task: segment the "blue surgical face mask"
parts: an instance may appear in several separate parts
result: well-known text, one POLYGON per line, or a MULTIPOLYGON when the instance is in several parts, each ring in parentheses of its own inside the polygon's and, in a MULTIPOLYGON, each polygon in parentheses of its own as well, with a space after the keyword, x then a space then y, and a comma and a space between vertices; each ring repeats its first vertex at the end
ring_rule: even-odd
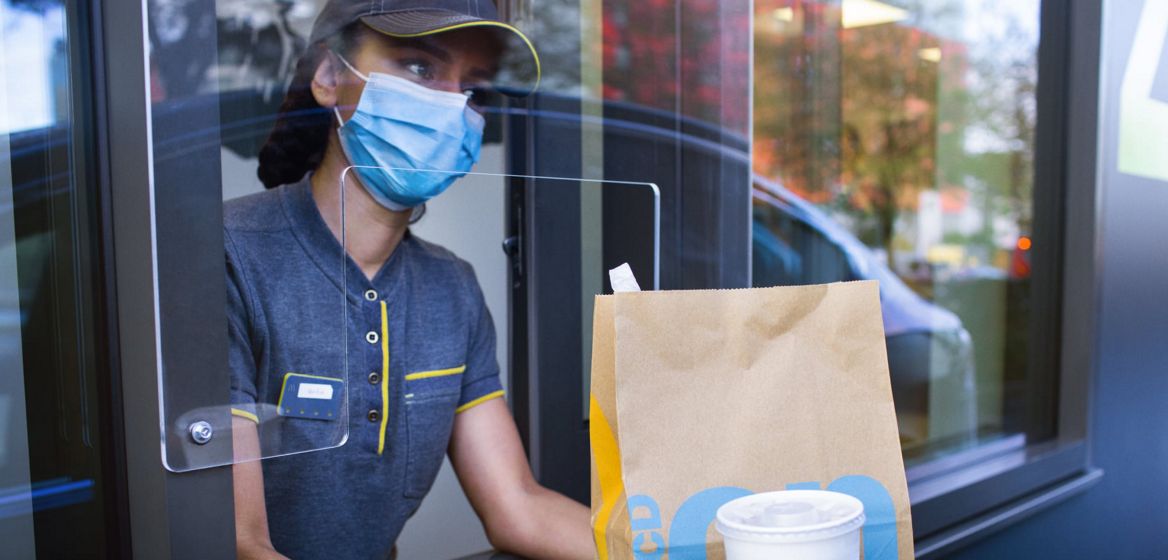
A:
POLYGON ((342 148, 366 189, 380 204, 392 210, 403 210, 419 206, 442 192, 471 169, 480 155, 484 118, 468 106, 468 98, 464 94, 434 90, 404 79, 381 73, 363 74, 338 55, 343 63, 366 84, 355 111, 346 123, 342 119, 339 110, 333 109, 339 124, 338 132, 342 148))

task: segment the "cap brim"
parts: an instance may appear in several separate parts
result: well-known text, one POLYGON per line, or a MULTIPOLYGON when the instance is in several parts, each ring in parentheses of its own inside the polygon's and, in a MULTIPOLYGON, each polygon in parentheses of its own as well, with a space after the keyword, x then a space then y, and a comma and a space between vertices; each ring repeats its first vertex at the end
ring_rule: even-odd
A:
POLYGON ((517 28, 502 22, 480 18, 466 14, 442 10, 407 10, 367 16, 360 18, 365 25, 383 34, 398 38, 411 38, 428 36, 460 29, 473 28, 491 28, 499 31, 503 37, 509 36, 516 38, 530 55, 530 63, 535 71, 534 80, 527 81, 520 87, 513 90, 509 88, 507 93, 511 95, 526 96, 537 90, 541 79, 541 65, 538 53, 529 38, 517 28))

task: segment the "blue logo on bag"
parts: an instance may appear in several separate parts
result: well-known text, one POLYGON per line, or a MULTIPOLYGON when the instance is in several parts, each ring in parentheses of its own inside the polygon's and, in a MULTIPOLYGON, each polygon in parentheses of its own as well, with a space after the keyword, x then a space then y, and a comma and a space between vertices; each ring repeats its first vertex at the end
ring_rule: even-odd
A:
MULTIPOLYGON (((627 506, 633 538, 634 557, 638 560, 662 560, 665 556, 667 541, 670 560, 706 560, 706 540, 710 525, 715 521, 717 509, 729 501, 754 493, 742 488, 726 486, 706 489, 686 499, 673 517, 666 540, 659 507, 654 499, 644 494, 628 497, 627 506)), ((896 560, 899 552, 895 505, 887 489, 875 479, 861 475, 851 475, 839 478, 829 484, 826 489, 854 496, 863 503, 866 519, 862 529, 864 556, 865 560, 896 560)), ((802 482, 785 485, 788 490, 823 489, 820 482, 802 482)))

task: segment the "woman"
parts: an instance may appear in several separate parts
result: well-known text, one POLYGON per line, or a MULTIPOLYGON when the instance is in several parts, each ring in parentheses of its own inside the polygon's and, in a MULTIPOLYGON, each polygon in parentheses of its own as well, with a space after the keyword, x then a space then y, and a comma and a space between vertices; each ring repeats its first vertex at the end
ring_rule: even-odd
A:
POLYGON ((457 175, 358 170, 347 175, 341 206, 341 173, 351 165, 443 169, 466 172, 477 159, 484 121, 475 106, 497 68, 504 33, 520 33, 498 22, 491 1, 331 0, 322 11, 269 141, 261 152, 259 175, 269 191, 227 203, 225 211, 235 442, 237 460, 342 444, 327 450, 235 464, 234 471, 238 553, 241 558, 389 558, 402 527, 428 491, 447 452, 466 493, 494 547, 532 558, 591 558, 588 509, 535 483, 498 380, 493 327, 471 267, 445 250, 411 236, 408 226, 427 200, 441 192, 457 175), (347 357, 348 402, 340 403, 342 380, 333 376, 347 357), (348 406, 348 430, 323 416, 340 416, 348 406), (346 231, 347 259, 340 256, 341 223, 346 231), (307 396, 308 412, 287 403, 307 396), (267 441, 276 430, 280 443, 267 441))

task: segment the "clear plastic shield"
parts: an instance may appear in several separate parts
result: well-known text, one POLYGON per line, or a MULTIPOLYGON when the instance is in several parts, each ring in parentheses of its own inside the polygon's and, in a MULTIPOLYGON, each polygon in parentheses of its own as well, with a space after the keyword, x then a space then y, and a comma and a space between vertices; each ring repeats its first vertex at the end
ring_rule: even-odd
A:
MULTIPOLYGON (((651 183, 480 172, 464 173, 355 166, 341 173, 348 206, 378 204, 375 199, 410 195, 390 190, 402 185, 436 185, 442 193, 412 212, 410 231, 419 244, 431 244, 470 265, 494 325, 499 376, 506 384, 512 363, 525 358, 508 354, 530 348, 531 338, 554 332, 579 332, 578 341, 562 340, 551 347, 564 372, 579 371, 583 401, 579 409, 564 408, 564 415, 588 417, 593 305, 596 294, 611 293, 608 270, 629 262, 642 290, 660 289, 661 249, 661 200, 659 188, 651 183), (576 325, 532 324, 531 306, 553 311, 554 321, 580 322, 576 325)), ((443 385, 421 382, 425 370, 458 365, 456 358, 430 363, 411 363, 406 373, 402 405, 408 408, 430 398, 443 385)), ((362 241, 349 238, 347 245, 352 251, 362 241)), ((357 229, 351 223, 345 234, 357 236, 357 229)), ((422 347, 440 343, 410 340, 422 347)))
POLYGON ((608 291, 607 270, 629 259, 644 289, 656 289, 659 274, 660 196, 655 184, 554 177, 350 167, 327 189, 308 181, 227 203, 225 211, 226 295, 224 327, 204 342, 207 348, 226 347, 226 355, 202 355, 198 363, 216 362, 228 374, 199 376, 197 370, 166 357, 185 355, 177 350, 163 353, 163 376, 164 462, 171 471, 184 471, 339 447, 360 446, 376 453, 408 452, 414 465, 425 463, 423 453, 405 447, 412 425, 424 421, 427 430, 452 422, 454 413, 504 392, 515 287, 539 290, 541 276, 529 266, 532 254, 558 255, 580 271, 580 304, 589 320, 592 295, 608 291), (186 403, 184 387, 212 380, 222 384, 220 404, 186 403), (559 219, 566 222, 562 235, 534 240, 524 234, 531 219, 559 219), (408 210, 386 211, 386 207, 413 205, 399 185, 426 185, 442 193, 408 210), (621 224, 620 229, 605 230, 605 222, 621 224))
MULTIPOLYGON (((183 279, 158 277, 160 336, 160 396, 163 464, 170 470, 180 472, 337 447, 346 443, 350 427, 348 359, 351 347, 367 333, 355 330, 349 313, 357 302, 344 283, 348 264, 341 244, 345 223, 338 192, 316 192, 310 180, 224 203, 224 252, 202 258, 174 249, 175 257, 185 259, 203 278, 216 276, 202 267, 216 266, 224 280, 222 287, 198 287, 205 301, 174 289, 183 279)), ((157 267, 163 275, 187 271, 172 265, 157 267)), ((159 240, 159 248, 176 247, 176 240, 159 240)))
MULTIPOLYGON (((350 166, 341 173, 341 188, 346 204, 367 204, 375 202, 392 207, 412 206, 409 218, 411 232, 450 249, 458 257, 468 260, 480 274, 499 280, 508 271, 510 284, 524 277, 522 252, 535 242, 545 251, 557 251, 580 258, 584 289, 595 288, 586 297, 603 292, 609 268, 622 264, 621 257, 636 261, 635 272, 643 290, 658 290, 660 279, 660 190, 654 183, 501 173, 444 171, 365 166, 350 166), (529 239, 524 236, 529 221, 543 215, 568 217, 578 230, 554 239, 529 239), (423 204, 416 201, 427 191, 441 193, 423 204), (605 224, 620 224, 619 231, 605 224)), ((350 236, 359 235, 350 228, 345 233, 350 236)), ((352 246, 345 240, 346 250, 352 246)))

